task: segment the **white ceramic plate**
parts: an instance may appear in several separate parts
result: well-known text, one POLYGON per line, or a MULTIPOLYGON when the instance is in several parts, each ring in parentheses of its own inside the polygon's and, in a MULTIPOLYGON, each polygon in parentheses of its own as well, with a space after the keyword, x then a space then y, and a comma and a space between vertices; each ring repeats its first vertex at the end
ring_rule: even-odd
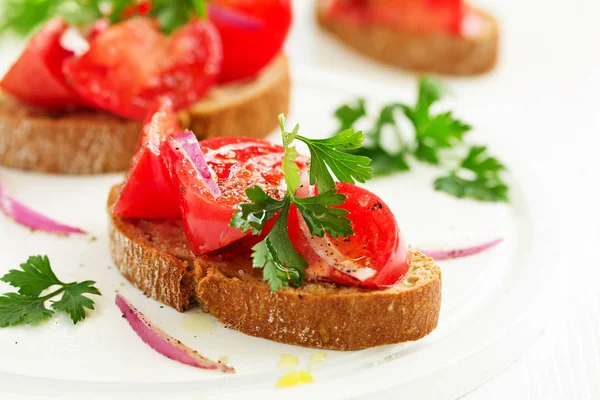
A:
MULTIPOLYGON (((480 255, 440 263, 443 270, 443 304, 438 328, 431 335, 415 343, 350 352, 326 351, 326 361, 316 364, 308 362, 316 350, 280 344, 248 336, 224 327, 212 317, 193 311, 181 314, 144 296, 121 276, 109 258, 107 236, 107 218, 104 206, 109 187, 122 179, 119 175, 95 177, 61 177, 0 170, 0 176, 9 191, 25 203, 51 217, 84 228, 91 235, 65 238, 31 232, 0 215, 0 273, 4 273, 34 254, 47 254, 58 276, 65 281, 95 279, 104 296, 96 298, 97 308, 84 322, 75 326, 62 315, 36 327, 17 327, 0 330, 0 390, 3 399, 57 396, 64 398, 200 398, 221 398, 242 394, 247 398, 274 395, 303 399, 325 394, 329 398, 346 398, 387 391, 405 395, 458 396, 471 389, 514 360, 531 339, 540 320, 535 301, 542 279, 542 257, 537 243, 552 241, 547 232, 539 232, 532 221, 544 211, 535 197, 536 185, 505 142, 496 139, 490 147, 510 166, 511 205, 482 203, 457 199, 432 190, 432 180, 439 171, 418 167, 412 173, 368 182, 367 187, 380 195, 391 206, 411 246, 419 248, 453 248, 503 237, 504 243, 480 255), (117 291, 123 294, 161 328, 210 358, 226 357, 238 373, 229 375, 190 368, 162 357, 145 345, 128 326, 113 301, 117 291), (298 356, 298 369, 310 369, 316 383, 286 390, 274 388, 276 381, 288 371, 276 366, 283 353, 298 356), (194 318, 203 322, 190 324, 194 318)), ((313 70, 296 71, 295 88, 290 123, 300 121, 302 133, 309 136, 325 136, 335 128, 331 110, 360 93, 375 105, 388 99, 412 101, 415 87, 390 88, 348 76, 313 70), (352 80, 352 92, 346 90, 352 80)), ((459 101, 451 105, 460 115, 484 117, 491 112, 484 104, 464 110, 459 101)), ((478 129, 502 129, 490 123, 478 129)), ((1 284, 0 292, 9 291, 9 286, 1 284)))

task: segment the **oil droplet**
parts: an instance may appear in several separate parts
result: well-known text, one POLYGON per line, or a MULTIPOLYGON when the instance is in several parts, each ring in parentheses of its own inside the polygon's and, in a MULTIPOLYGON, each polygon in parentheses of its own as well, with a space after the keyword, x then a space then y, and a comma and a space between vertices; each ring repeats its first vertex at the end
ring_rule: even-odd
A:
POLYGON ((306 371, 301 370, 299 371, 294 371, 282 376, 277 382, 275 386, 277 388, 286 388, 314 382, 314 379, 311 374, 306 371))
POLYGON ((196 333, 207 332, 211 332, 215 330, 216 326, 215 319, 208 314, 201 312, 193 312, 184 314, 180 321, 181 328, 189 332, 196 333))
POLYGON ((359 196, 358 203, 361 205, 359 206, 365 207, 367 206, 370 200, 370 196, 366 194, 360 197, 359 196))
POLYGON ((327 354, 323 352, 319 352, 312 354, 310 358, 310 362, 315 364, 318 363, 325 361, 327 357, 327 354))
POLYGON ((289 354, 282 354, 280 359, 277 365, 280 368, 293 368, 297 366, 299 362, 298 358, 296 356, 289 354))

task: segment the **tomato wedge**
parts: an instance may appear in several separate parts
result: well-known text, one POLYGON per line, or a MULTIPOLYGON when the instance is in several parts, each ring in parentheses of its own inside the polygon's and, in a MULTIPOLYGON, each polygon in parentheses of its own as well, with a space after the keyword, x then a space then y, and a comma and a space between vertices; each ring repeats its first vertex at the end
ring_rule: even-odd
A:
POLYGON ((163 144, 171 137, 181 131, 177 118, 173 110, 170 100, 166 98, 159 98, 156 110, 152 113, 144 124, 140 138, 139 149, 133 159, 124 185, 114 206, 113 211, 116 215, 133 218, 174 218, 180 216, 179 195, 172 183, 169 171, 165 164, 162 149, 163 144))
POLYGON ((164 96, 170 99, 175 110, 184 108, 199 100, 214 83, 220 70, 222 55, 218 33, 211 23, 195 19, 168 37, 159 32, 157 22, 147 18, 139 17, 118 23, 97 34, 91 42, 89 50, 80 57, 70 59, 65 63, 64 72, 68 81, 79 95, 88 102, 101 109, 127 118, 143 120, 154 105, 156 98, 164 96))
POLYGON ((209 14, 220 34, 223 47, 223 64, 219 80, 224 83, 253 77, 279 53, 288 33, 292 19, 291 5, 289 0, 215 0, 210 5, 209 14), (221 9, 232 10, 239 14, 248 18, 251 23, 241 24, 231 19, 219 18, 215 15, 221 9))
POLYGON ((225 246, 250 234, 228 225, 239 202, 248 201, 245 190, 254 185, 259 185, 272 196, 280 198, 285 194, 285 186, 281 164, 283 156, 283 148, 263 140, 237 137, 208 139, 199 143, 207 163, 211 168, 221 193, 221 197, 215 197, 199 177, 188 159, 180 156, 171 162, 171 171, 181 193, 181 203, 184 228, 192 251, 197 254, 202 254, 225 246))
POLYGON ((460 0, 335 0, 330 8, 331 14, 349 18, 357 22, 381 24, 406 31, 418 33, 434 33, 438 32, 456 34, 460 34, 464 11, 464 2, 460 0))
POLYGON ((63 63, 68 59, 72 57, 73 53, 63 48, 60 43, 61 37, 68 27, 67 23, 60 18, 55 18, 48 21, 39 32, 34 35, 19 58, 6 74, 0 83, 0 88, 23 102, 36 106, 54 110, 71 108, 81 105, 81 101, 75 93, 67 84, 61 70, 63 63))
POLYGON ((408 271, 410 264, 408 249, 391 210, 379 197, 365 189, 348 183, 337 183, 338 192, 348 196, 341 208, 348 210, 353 229, 354 236, 333 238, 326 234, 323 239, 314 238, 302 231, 304 222, 297 213, 291 213, 288 222, 288 232, 294 248, 302 255, 309 265, 306 271, 309 278, 344 284, 373 288, 389 287, 393 285, 408 271), (362 281, 354 276, 363 276, 362 281))

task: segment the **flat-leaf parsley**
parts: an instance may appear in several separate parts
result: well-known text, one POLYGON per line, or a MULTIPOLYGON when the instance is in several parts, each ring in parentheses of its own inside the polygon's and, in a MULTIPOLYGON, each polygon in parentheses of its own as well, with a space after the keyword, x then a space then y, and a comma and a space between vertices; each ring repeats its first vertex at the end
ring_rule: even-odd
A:
POLYGON ((38 323, 53 316, 55 312, 67 312, 75 325, 86 318, 86 309, 94 310, 94 301, 83 294, 102 295, 94 285, 95 281, 64 283, 59 280, 52 270, 47 256, 32 256, 24 263, 20 265, 21 269, 11 270, 0 279, 14 287, 18 288, 18 293, 6 293, 0 296, 0 328, 14 325, 38 323), (46 290, 52 287, 59 288, 46 295, 40 295, 46 290), (46 301, 51 301, 50 305, 51 309, 46 307, 46 301), (61 294, 63 296, 58 300, 53 300, 61 294))
POLYGON ((252 234, 260 234, 269 220, 276 218, 273 226, 265 239, 253 246, 253 267, 263 269, 263 277, 269 284, 273 292, 291 284, 299 286, 304 279, 307 263, 294 249, 288 236, 287 221, 293 204, 308 226, 312 235, 322 237, 326 233, 333 237, 346 236, 353 234, 347 211, 341 208, 333 208, 342 204, 347 197, 336 192, 334 177, 343 182, 364 182, 373 176, 367 157, 344 153, 342 150, 359 148, 364 137, 362 133, 348 129, 328 139, 321 140, 309 139, 298 134, 299 128, 298 124, 291 132, 286 129, 284 117, 280 115, 280 124, 284 149, 283 167, 287 190, 282 200, 271 198, 259 185, 246 189, 246 194, 250 202, 238 204, 239 211, 233 215, 230 224, 244 231, 252 230, 252 234), (311 154, 310 173, 310 183, 316 185, 320 194, 310 197, 296 197, 295 192, 301 185, 301 177, 299 168, 295 161, 299 154, 292 144, 296 139, 306 143, 311 154))
MULTIPOLYGON (((451 111, 435 113, 431 109, 447 93, 447 89, 438 81, 429 77, 419 79, 418 96, 415 104, 391 103, 382 107, 371 128, 365 136, 365 143, 362 148, 345 150, 350 154, 362 156, 372 159, 371 165, 375 176, 382 176, 410 170, 410 163, 414 160, 437 166, 446 167, 445 159, 460 158, 460 154, 465 152, 465 136, 471 129, 470 125, 456 118, 451 111), (399 118, 403 118, 412 125, 414 135, 409 141, 405 138, 399 124, 399 118), (390 150, 389 141, 384 140, 384 131, 393 133, 392 142, 397 146, 390 150)), ((485 154, 487 148, 480 146, 472 146, 460 165, 450 168, 448 174, 435 180, 434 188, 460 198, 471 198, 484 201, 509 201, 509 191, 500 174, 505 168, 496 159, 485 154)), ((334 114, 339 124, 338 132, 351 128, 367 116, 365 100, 360 98, 353 103, 345 104, 339 107, 334 114)))

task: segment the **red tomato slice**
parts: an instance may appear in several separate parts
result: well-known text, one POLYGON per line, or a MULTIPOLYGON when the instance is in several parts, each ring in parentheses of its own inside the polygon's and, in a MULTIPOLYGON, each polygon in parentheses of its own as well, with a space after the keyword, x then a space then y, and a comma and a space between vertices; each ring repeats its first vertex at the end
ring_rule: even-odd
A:
POLYGON ((171 171, 180 190, 184 228, 192 251, 198 255, 223 247, 250 234, 228 225, 238 203, 248 201, 245 192, 247 188, 257 184, 274 197, 281 198, 285 192, 285 186, 281 164, 283 156, 283 148, 258 139, 232 137, 211 139, 200 142, 201 149, 208 164, 214 171, 221 194, 217 199, 213 196, 206 185, 198 177, 189 160, 181 156, 172 161, 171 171))
POLYGON ((279 53, 287 35, 292 19, 291 5, 289 0, 216 0, 211 3, 210 17, 220 34, 223 47, 223 65, 219 78, 219 82, 229 82, 253 77, 279 53), (230 21, 225 18, 217 18, 216 12, 219 8, 230 9, 258 23, 256 27, 248 26, 230 21))
POLYGON ((171 101, 166 98, 161 98, 155 111, 149 116, 142 129, 140 140, 139 149, 132 161, 128 175, 113 209, 114 213, 123 217, 140 218, 174 218, 180 216, 179 194, 172 183, 169 171, 166 166, 161 151, 163 143, 170 137, 181 131, 177 118, 172 109, 171 101))
POLYGON ((331 11, 333 15, 345 16, 357 22, 366 22, 383 24, 406 31, 421 33, 433 33, 438 32, 460 34, 464 10, 463 0, 343 0, 336 0, 332 5, 331 11))
POLYGON ((0 88, 25 103, 49 109, 63 109, 72 108, 81 104, 78 97, 67 84, 61 70, 63 63, 74 54, 60 46, 60 38, 68 27, 67 23, 60 18, 54 18, 47 22, 44 26, 29 42, 20 57, 0 82, 0 88))
POLYGON ((343 284, 355 285, 373 288, 388 287, 394 284, 408 271, 410 264, 408 249, 393 215, 389 208, 379 197, 365 189, 348 183, 337 183, 338 192, 346 195, 347 199, 341 207, 350 212, 348 217, 352 223, 354 235, 345 238, 341 237, 335 239, 326 234, 329 243, 323 248, 325 257, 320 257, 315 250, 315 242, 311 245, 311 239, 307 240, 301 230, 297 212, 290 213, 290 217, 288 221, 288 232, 295 249, 302 255, 309 265, 307 276, 316 279, 343 284), (360 267, 374 270, 374 275, 363 281, 357 279, 327 263, 331 258, 332 251, 336 251, 338 263, 340 256, 360 267))
POLYGON ((69 60, 65 65, 64 71, 67 78, 77 93, 88 102, 99 108, 127 118, 143 119, 153 107, 156 98, 164 96, 171 100, 175 111, 184 108, 199 100, 214 83, 219 72, 222 58, 221 46, 216 29, 208 22, 194 20, 170 36, 163 35, 159 30, 156 22, 147 18, 139 17, 115 24, 95 36, 88 51, 80 57, 69 60))

